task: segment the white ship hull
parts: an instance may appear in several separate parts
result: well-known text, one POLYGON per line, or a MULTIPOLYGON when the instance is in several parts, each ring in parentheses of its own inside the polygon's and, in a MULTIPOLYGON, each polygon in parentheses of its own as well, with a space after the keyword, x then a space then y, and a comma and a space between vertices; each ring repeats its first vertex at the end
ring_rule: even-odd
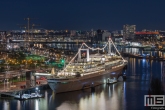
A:
POLYGON ((94 74, 86 75, 82 77, 73 78, 71 79, 67 78, 63 80, 55 79, 56 78, 49 79, 47 80, 50 87, 55 93, 59 93, 64 92, 80 90, 92 87, 105 83, 110 79, 118 79, 119 76, 122 76, 122 71, 125 66, 125 64, 122 65, 118 67, 101 72, 96 73, 94 74))

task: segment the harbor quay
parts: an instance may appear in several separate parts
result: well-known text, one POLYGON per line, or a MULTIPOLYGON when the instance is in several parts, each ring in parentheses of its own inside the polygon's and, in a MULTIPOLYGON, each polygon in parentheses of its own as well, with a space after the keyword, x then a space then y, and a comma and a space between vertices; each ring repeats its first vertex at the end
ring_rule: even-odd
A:
MULTIPOLYGON (((14 98, 22 100, 25 99, 33 98, 44 97, 42 96, 44 95, 40 94, 42 90, 44 90, 48 87, 46 77, 45 77, 42 72, 42 76, 35 75, 35 73, 39 71, 36 71, 24 70, 25 73, 20 75, 24 75, 22 76, 21 77, 18 73, 18 71, 8 71, 5 73, 1 73, 1 77, 0 90, 0 97, 3 98, 14 98), (2 74, 5 74, 3 79, 2 74), (25 96, 26 94, 26 98, 25 96), (27 96, 28 94, 28 98, 27 96)), ((41 75, 40 73, 39 75, 41 75)))

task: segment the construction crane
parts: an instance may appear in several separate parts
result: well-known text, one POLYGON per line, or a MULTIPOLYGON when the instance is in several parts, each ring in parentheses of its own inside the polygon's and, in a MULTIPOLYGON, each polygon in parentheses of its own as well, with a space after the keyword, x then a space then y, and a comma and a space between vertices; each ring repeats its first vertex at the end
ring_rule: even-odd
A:
POLYGON ((31 33, 32 31, 31 35, 33 36, 34 30, 33 31, 34 27, 38 26, 42 26, 39 24, 32 24, 31 27, 32 25, 32 29, 31 33))
POLYGON ((37 18, 32 18, 26 17, 28 18, 24 18, 24 20, 27 20, 27 24, 28 36, 29 38, 29 32, 30 24, 30 20, 35 19, 37 18))
POLYGON ((32 24, 32 29, 33 31, 34 27, 41 26, 40 24, 32 24))
POLYGON ((26 31, 27 26, 26 28, 26 25, 22 24, 17 24, 20 28, 24 28, 26 31))
POLYGON ((39 24, 32 24, 32 29, 34 29, 34 27, 38 26, 42 26, 39 24))
POLYGON ((18 25, 20 29, 25 29, 25 37, 26 35, 26 30, 27 26, 23 24, 16 24, 18 25))

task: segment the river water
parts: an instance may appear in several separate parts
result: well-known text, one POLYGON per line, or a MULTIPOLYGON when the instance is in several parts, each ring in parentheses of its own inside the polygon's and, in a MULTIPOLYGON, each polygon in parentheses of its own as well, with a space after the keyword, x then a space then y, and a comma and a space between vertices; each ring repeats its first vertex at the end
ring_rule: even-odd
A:
POLYGON ((153 77, 156 77, 160 79, 163 83, 165 83, 164 79, 165 75, 165 62, 160 61, 156 61, 143 59, 128 58, 126 59, 130 62, 128 64, 128 68, 126 72, 127 77, 126 81, 120 82, 113 84, 105 84, 98 86, 95 88, 95 92, 91 92, 91 90, 89 89, 83 91, 67 92, 69 93, 54 94, 51 89, 45 90, 46 91, 41 90, 41 92, 45 94, 45 97, 40 99, 32 99, 24 101, 14 100, 4 99, 0 99, 0 110, 141 110, 146 109, 144 106, 144 95, 147 95, 151 80, 149 80, 153 77))

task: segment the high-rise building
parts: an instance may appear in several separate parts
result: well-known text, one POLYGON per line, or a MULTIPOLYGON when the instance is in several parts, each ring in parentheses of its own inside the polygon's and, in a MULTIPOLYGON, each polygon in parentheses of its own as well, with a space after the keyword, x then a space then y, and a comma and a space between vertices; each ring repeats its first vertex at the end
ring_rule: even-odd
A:
POLYGON ((98 43, 102 41, 102 35, 104 31, 100 29, 99 29, 96 31, 96 35, 92 37, 91 38, 92 43, 98 43))
POLYGON ((104 31, 102 35, 102 41, 107 41, 110 36, 111 38, 111 33, 108 31, 104 31))
POLYGON ((133 39, 134 39, 136 29, 136 25, 127 25, 127 24, 123 26, 123 36, 124 40, 133 39))
POLYGON ((71 30, 70 32, 70 36, 75 36, 76 34, 76 30, 71 30))
POLYGON ((119 36, 123 36, 123 30, 114 30, 116 31, 112 31, 112 36, 114 37, 119 36))
POLYGON ((0 40, 6 39, 6 31, 0 31, 0 40))

